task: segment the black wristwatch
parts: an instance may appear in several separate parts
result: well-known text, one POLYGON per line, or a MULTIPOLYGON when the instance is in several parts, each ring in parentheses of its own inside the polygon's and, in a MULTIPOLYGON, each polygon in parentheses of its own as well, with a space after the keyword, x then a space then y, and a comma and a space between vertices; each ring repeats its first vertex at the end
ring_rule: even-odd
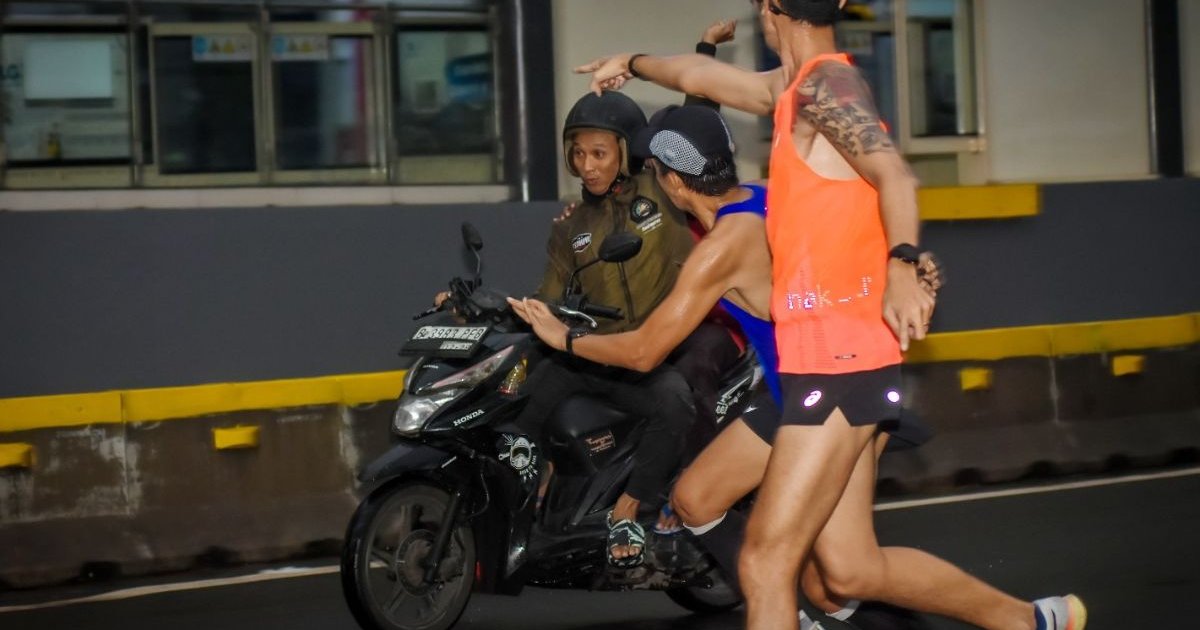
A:
POLYGON ((573 347, 573 341, 577 338, 590 334, 591 330, 585 327, 568 328, 565 341, 565 352, 570 355, 574 356, 573 347))
POLYGON ((627 63, 627 68, 629 73, 632 77, 644 80, 642 76, 638 73, 634 67, 635 61, 640 57, 647 56, 643 53, 638 53, 632 55, 627 63))
POLYGON ((889 252, 889 258, 894 258, 911 265, 915 265, 919 264, 919 260, 922 253, 921 249, 909 243, 901 243, 892 248, 889 252))

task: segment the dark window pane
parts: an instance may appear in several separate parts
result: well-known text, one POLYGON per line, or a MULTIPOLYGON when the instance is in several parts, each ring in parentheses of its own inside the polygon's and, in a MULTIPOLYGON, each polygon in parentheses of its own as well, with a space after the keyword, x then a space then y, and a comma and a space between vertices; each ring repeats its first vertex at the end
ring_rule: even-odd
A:
MULTIPOLYGON (((250 172, 256 170, 253 79, 252 61, 227 59, 236 57, 192 52, 194 48, 209 40, 198 37, 157 37, 154 45, 156 115, 159 150, 159 172, 164 174, 250 172)), ((214 36, 223 43, 236 42, 228 39, 247 36, 214 36)))
POLYGON ((320 35, 276 35, 273 40, 273 53, 276 82, 277 147, 278 165, 280 169, 301 169, 366 167, 372 164, 371 88, 373 77, 371 41, 364 37, 328 37, 320 35))

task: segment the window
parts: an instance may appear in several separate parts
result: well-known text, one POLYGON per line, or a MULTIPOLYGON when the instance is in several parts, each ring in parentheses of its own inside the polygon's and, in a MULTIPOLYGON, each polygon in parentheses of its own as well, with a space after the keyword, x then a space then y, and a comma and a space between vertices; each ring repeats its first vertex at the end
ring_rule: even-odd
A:
POLYGON ((79 31, 67 33, 21 32, 7 33, 1 38, 3 66, 2 81, 4 134, 8 161, 11 167, 128 164, 131 156, 129 83, 127 70, 128 40, 124 34, 79 31))
POLYGON ((889 125, 904 151, 910 154, 947 155, 978 150, 981 127, 976 88, 976 77, 974 0, 849 0, 836 30, 838 47, 852 56, 871 86, 882 117, 889 125))
POLYGON ((0 14, 0 112, 5 142, 0 145, 0 188, 255 186, 285 184, 493 184, 502 182, 493 50, 494 32, 489 3, 477 0, 378 3, 337 10, 332 3, 183 0, 171 3, 8 3, 0 14))
POLYGON ((396 34, 396 85, 394 107, 394 125, 397 149, 399 178, 402 183, 488 183, 500 180, 497 156, 494 79, 491 40, 487 31, 480 25, 452 29, 400 27, 396 34))
POLYGON ((255 118, 254 62, 257 48, 255 36, 247 29, 233 28, 222 31, 214 27, 190 26, 185 29, 163 29, 153 37, 153 80, 156 159, 159 174, 166 175, 253 172, 257 169, 255 118))

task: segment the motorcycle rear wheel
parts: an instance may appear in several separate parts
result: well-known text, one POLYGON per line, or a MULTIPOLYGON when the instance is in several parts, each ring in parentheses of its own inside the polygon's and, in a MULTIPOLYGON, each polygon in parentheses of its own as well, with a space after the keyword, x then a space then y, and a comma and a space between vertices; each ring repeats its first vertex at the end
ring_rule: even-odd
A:
POLYGON ((368 630, 444 630, 454 625, 465 610, 474 583, 475 547, 471 528, 465 523, 455 524, 443 559, 432 583, 424 579, 426 563, 450 499, 446 491, 430 483, 406 482, 382 487, 361 503, 350 522, 341 561, 341 579, 345 598, 358 624, 368 630))
POLYGON ((714 568, 710 574, 713 583, 711 587, 685 586, 666 589, 665 593, 673 602, 690 611, 703 614, 713 614, 726 612, 734 609, 742 605, 743 599, 740 593, 724 575, 719 569, 714 568))

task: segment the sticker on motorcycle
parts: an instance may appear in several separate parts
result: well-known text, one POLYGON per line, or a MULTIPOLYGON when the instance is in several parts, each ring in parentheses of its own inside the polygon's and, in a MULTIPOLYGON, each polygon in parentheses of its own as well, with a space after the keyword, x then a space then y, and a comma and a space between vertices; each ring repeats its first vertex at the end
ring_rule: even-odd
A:
POLYGON ((572 238, 571 244, 572 248, 575 253, 580 253, 587 249, 592 243, 592 233, 582 233, 572 238))
POLYGON ((498 456, 501 461, 507 461, 525 483, 531 481, 538 475, 538 448, 527 436, 504 433, 498 443, 498 456))
POLYGON ((595 455, 615 447, 615 437, 611 431, 606 431, 601 434, 592 436, 585 437, 585 441, 588 447, 590 455, 595 455))

